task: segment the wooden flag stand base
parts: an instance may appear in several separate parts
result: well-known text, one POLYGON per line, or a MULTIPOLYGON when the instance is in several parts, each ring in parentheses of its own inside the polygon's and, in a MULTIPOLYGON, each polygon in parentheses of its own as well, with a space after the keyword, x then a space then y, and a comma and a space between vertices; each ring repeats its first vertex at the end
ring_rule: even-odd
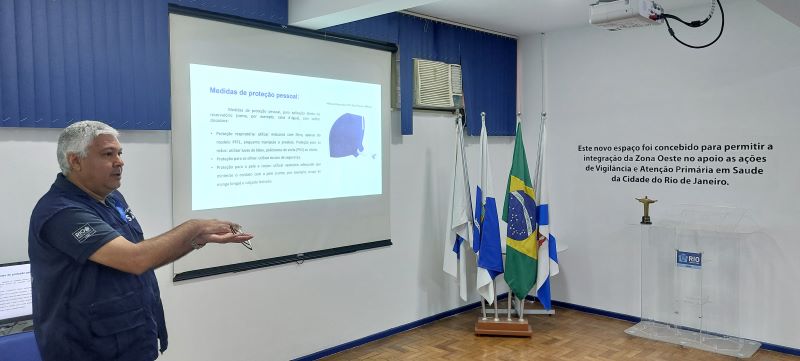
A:
POLYGON ((482 335, 508 336, 525 337, 532 337, 532 331, 527 319, 521 319, 515 318, 510 320, 506 318, 499 319, 491 318, 486 318, 480 317, 476 323, 475 328, 475 335, 482 335))

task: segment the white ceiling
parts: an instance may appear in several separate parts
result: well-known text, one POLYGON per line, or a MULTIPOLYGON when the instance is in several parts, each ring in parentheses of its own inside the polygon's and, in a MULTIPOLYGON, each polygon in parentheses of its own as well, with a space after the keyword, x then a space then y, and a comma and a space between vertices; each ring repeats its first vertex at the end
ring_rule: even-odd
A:
MULTIPOLYGON (((407 11, 448 21, 502 33, 517 36, 546 32, 575 27, 584 26, 589 23, 590 4, 595 3, 599 0, 289 0, 289 24, 312 29, 318 29, 395 11, 407 11)), ((712 0, 655 0, 667 11, 694 6, 709 7, 712 0)), ((800 2, 796 0, 779 0, 784 1, 800 2)))
POLYGON ((518 36, 586 25, 589 19, 590 11, 589 4, 597 2, 594 0, 448 0, 440 0, 433 3, 409 9, 409 11, 512 35, 518 36))
MULTIPOLYGON (((512 35, 521 36, 535 33, 550 32, 557 30, 588 25, 590 14, 590 4, 598 3, 598 0, 440 0, 432 3, 408 9, 409 11, 512 35)), ((678 9, 696 6, 710 7, 713 0, 654 0, 668 12, 678 9)))
MULTIPOLYGON (((318 29, 396 11, 407 11, 456 23, 515 36, 520 36, 588 25, 590 14, 590 5, 599 0, 289 0, 289 24, 310 29, 318 29)), ((797 25, 800 20, 800 0, 758 0, 797 25)), ((681 9, 692 7, 710 7, 712 0, 654 0, 668 12, 679 15, 681 9)), ((723 6, 730 0, 721 0, 723 6)))

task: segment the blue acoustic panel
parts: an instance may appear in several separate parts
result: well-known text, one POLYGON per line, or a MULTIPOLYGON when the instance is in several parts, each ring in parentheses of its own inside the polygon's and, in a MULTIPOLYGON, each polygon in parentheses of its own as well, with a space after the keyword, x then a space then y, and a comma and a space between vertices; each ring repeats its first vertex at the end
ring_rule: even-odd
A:
POLYGON ((180 0, 169 0, 170 3, 174 4, 213 12, 223 14, 284 25, 288 24, 288 0, 180 0))
POLYGON ((462 76, 468 135, 480 136, 481 122, 481 112, 485 112, 487 131, 488 135, 503 136, 515 135, 516 127, 516 103, 517 45, 515 39, 477 31, 467 30, 462 33, 462 76))
MULTIPOLYGON (((168 0, 0 0, 0 127, 34 127, 61 128, 82 119, 102 120, 119 129, 170 129, 170 92, 168 0)), ((263 21, 286 24, 288 16, 288 0, 173 0, 172 3, 263 21)))
POLYGON ((0 126, 60 128, 82 119, 95 119, 104 121, 119 129, 170 129, 169 85, 168 13, 166 0, 120 0, 116 1, 94 0, 55 1, 39 0, 0 0, 0 78, 0 126))
POLYGON ((400 21, 400 13, 391 13, 384 15, 378 16, 335 26, 324 29, 320 31, 338 34, 345 34, 349 36, 374 40, 396 44, 398 43, 398 21, 400 21))
POLYGON ((324 29, 330 32, 397 43, 400 65, 401 133, 405 135, 413 134, 413 74, 413 58, 420 58, 451 63, 461 64, 468 134, 479 135, 481 126, 481 112, 487 113, 487 131, 489 135, 511 136, 515 134, 516 124, 516 52, 517 44, 515 39, 443 23, 406 14, 393 13, 324 29))

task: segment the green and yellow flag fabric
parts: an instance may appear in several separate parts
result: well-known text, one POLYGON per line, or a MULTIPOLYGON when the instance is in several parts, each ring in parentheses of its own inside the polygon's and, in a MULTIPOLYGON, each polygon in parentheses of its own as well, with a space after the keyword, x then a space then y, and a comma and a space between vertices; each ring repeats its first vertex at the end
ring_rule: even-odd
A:
POLYGON ((538 256, 537 227, 535 197, 524 148, 520 121, 517 125, 514 153, 508 181, 502 218, 507 224, 505 274, 505 280, 517 298, 524 299, 536 283, 537 277, 538 256))

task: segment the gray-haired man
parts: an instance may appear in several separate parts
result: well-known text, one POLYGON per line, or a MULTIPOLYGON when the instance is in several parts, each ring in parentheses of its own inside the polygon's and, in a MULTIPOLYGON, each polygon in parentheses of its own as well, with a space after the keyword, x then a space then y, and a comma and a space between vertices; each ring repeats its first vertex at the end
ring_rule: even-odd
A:
POLYGON ((238 224, 215 220, 190 220, 156 237, 145 239, 140 225, 121 193, 117 191, 121 184, 123 166, 122 147, 117 138, 119 132, 104 123, 93 121, 80 121, 64 129, 59 138, 57 156, 61 171, 48 192, 39 200, 31 216, 28 242, 33 282, 33 310, 35 335, 43 360, 153 360, 167 348, 167 334, 157 281, 153 270, 209 243, 239 243, 252 239, 251 235, 237 232, 238 224))

